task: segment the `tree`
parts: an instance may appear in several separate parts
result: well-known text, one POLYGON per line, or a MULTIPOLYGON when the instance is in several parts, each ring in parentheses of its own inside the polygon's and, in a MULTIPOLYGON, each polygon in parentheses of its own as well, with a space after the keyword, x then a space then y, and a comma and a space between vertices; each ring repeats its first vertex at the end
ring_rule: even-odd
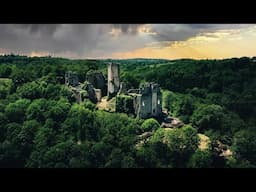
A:
POLYGON ((188 167, 193 168, 210 168, 212 167, 213 159, 211 152, 208 150, 203 150, 203 151, 199 149, 197 149, 193 155, 191 157, 188 163, 188 167))
POLYGON ((198 148, 199 140, 196 129, 192 127, 189 125, 182 127, 181 129, 177 129, 172 131, 168 131, 165 136, 164 139, 168 146, 172 160, 171 160, 174 167, 185 167, 190 157, 196 150, 198 148))
POLYGON ((201 131, 201 132, 208 129, 220 129, 221 127, 221 123, 224 116, 225 115, 224 112, 223 108, 221 106, 212 104, 213 105, 202 105, 197 108, 194 112, 191 118, 191 121, 194 126, 198 127, 199 131, 201 131))
POLYGON ((104 167, 109 168, 120 168, 121 166, 122 159, 123 157, 122 150, 118 148, 114 148, 110 154, 104 167))
POLYGON ((26 121, 24 122, 21 130, 19 134, 18 135, 18 144, 20 151, 21 151, 24 158, 24 159, 28 158, 34 146, 34 138, 37 131, 40 127, 41 125, 35 120, 29 120, 31 121, 26 121))
POLYGON ((0 112, 0 142, 3 142, 5 140, 7 129, 6 125, 7 123, 7 119, 5 115, 6 114, 4 114, 0 112))
POLYGON ((6 65, 0 65, 0 78, 8 78, 12 72, 12 68, 6 65))
POLYGON ((121 162, 121 167, 124 168, 136 168, 137 164, 136 166, 135 160, 131 155, 127 154, 123 159, 121 162))
POLYGON ((151 144, 147 143, 144 146, 137 150, 136 155, 136 165, 137 163, 139 167, 146 168, 152 168, 157 167, 157 163, 159 162, 157 152, 151 146, 151 144))
POLYGON ((8 141, 4 141, 3 143, 0 143, 0 168, 22 168, 24 166, 23 163, 22 161, 21 163, 20 152, 15 145, 8 141))
POLYGON ((185 97, 180 100, 177 104, 177 110, 176 115, 180 117, 181 120, 185 123, 189 123, 189 119, 193 112, 195 107, 194 104, 195 100, 190 96, 192 95, 186 95, 185 97))
POLYGON ((16 70, 13 70, 11 75, 10 77, 12 80, 14 84, 15 89, 16 88, 21 85, 32 80, 33 78, 33 74, 30 74, 32 73, 24 70, 18 69, 14 69, 16 70))
POLYGON ((25 99, 20 99, 12 103, 8 104, 5 109, 5 113, 7 117, 10 122, 15 122, 20 123, 24 121, 26 117, 25 115, 27 107, 29 106, 30 102, 29 100, 25 99))
POLYGON ((207 90, 205 89, 201 89, 197 87, 193 87, 195 88, 188 90, 189 93, 197 97, 205 98, 207 94, 207 90))
POLYGON ((106 164, 107 160, 107 159, 111 153, 111 152, 113 148, 109 143, 100 142, 96 142, 91 148, 90 153, 90 158, 92 163, 93 161, 92 167, 104 168, 106 164))
POLYGON ((160 124, 153 118, 148 118, 150 119, 147 119, 142 123, 141 128, 143 131, 143 132, 152 131, 156 130, 156 129, 160 128, 160 124))
POLYGON ((41 87, 41 85, 37 82, 34 81, 26 83, 21 86, 17 88, 17 92, 20 96, 24 98, 33 100, 34 99, 41 98, 43 95, 43 87, 41 87))
POLYGON ((89 100, 86 100, 83 104, 85 108, 86 108, 93 111, 94 110, 96 109, 96 105, 89 100))
POLYGON ((255 131, 247 130, 241 130, 236 133, 234 137, 233 142, 232 148, 237 159, 242 159, 250 161, 252 163, 254 163, 256 160, 256 135, 255 131))
POLYGON ((67 115, 69 111, 71 106, 68 100, 63 98, 62 98, 56 102, 55 103, 55 104, 50 107, 49 108, 49 116, 46 117, 50 118, 54 119, 53 120, 57 122, 61 122, 65 120, 67 115))
POLYGON ((93 126, 94 116, 94 114, 89 110, 80 105, 76 104, 74 104, 70 109, 67 117, 64 123, 62 124, 62 128, 63 130, 73 134, 75 136, 76 140, 79 140, 84 141, 85 139, 89 140, 91 139, 95 139, 97 136, 97 128, 93 126))
POLYGON ((20 132, 22 128, 22 125, 18 123, 10 123, 6 125, 7 130, 6 133, 6 140, 14 144, 18 144, 18 135, 20 132))
POLYGON ((116 112, 124 113, 129 114, 134 114, 133 99, 131 96, 123 95, 118 95, 116 98, 116 112))
POLYGON ((33 101, 28 107, 26 111, 26 115, 28 120, 34 119, 38 121, 39 122, 44 123, 47 117, 49 112, 48 101, 45 99, 35 99, 37 100, 33 100, 33 101))
POLYGON ((44 155, 48 150, 49 148, 55 144, 55 134, 53 130, 50 126, 51 123, 47 123, 50 121, 46 121, 45 126, 40 128, 39 129, 36 134, 34 140, 34 145, 35 145, 34 149, 30 155, 27 161, 25 166, 28 167, 33 168, 37 168, 44 167, 44 155))
POLYGON ((65 141, 67 142, 59 143, 49 148, 44 155, 43 159, 44 161, 42 167, 51 168, 65 168, 69 166, 69 160, 71 156, 72 153, 71 153, 74 143, 70 141, 65 141))
POLYGON ((0 85, 0 99, 2 99, 6 98, 7 94, 8 94, 8 90, 4 87, 0 85))
POLYGON ((178 117, 179 116, 184 115, 192 115, 194 108, 193 99, 189 96, 185 96, 181 101, 179 104, 179 108, 177 112, 178 117))

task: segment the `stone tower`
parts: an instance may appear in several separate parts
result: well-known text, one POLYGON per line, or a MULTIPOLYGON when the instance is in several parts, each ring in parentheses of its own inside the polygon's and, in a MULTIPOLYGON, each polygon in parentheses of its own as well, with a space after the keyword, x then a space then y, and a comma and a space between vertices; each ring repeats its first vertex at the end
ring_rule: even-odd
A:
POLYGON ((77 73, 70 71, 69 71, 65 73, 65 83, 68 87, 70 85, 73 86, 78 86, 79 84, 77 73))
POLYGON ((120 87, 120 69, 118 64, 110 63, 109 62, 108 69, 108 94, 107 92, 108 99, 110 99, 115 96, 118 92, 120 87))
POLYGON ((133 94, 135 97, 134 103, 135 113, 139 118, 143 118, 158 117, 162 114, 162 93, 161 93, 159 85, 154 83, 150 83, 143 86, 139 89, 139 93, 133 94))

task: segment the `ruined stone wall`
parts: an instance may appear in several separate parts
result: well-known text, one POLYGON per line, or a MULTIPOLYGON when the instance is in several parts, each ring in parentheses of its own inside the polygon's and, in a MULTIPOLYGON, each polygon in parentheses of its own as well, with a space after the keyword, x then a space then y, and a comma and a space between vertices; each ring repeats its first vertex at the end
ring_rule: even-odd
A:
POLYGON ((156 84, 151 85, 152 87, 152 116, 158 117, 156 116, 159 116, 162 112, 162 95, 160 89, 160 87, 156 84))
POLYGON ((110 98, 114 96, 118 93, 120 86, 120 71, 119 66, 118 64, 110 63, 108 66, 108 94, 107 94, 109 99, 110 98))
POLYGON ((159 90, 157 94, 157 113, 158 117, 160 115, 162 115, 162 94, 160 88, 159 89, 159 90))
POLYGON ((65 74, 65 83, 68 87, 69 85, 73 86, 77 86, 79 84, 78 79, 78 77, 76 73, 69 71, 65 74))
POLYGON ((156 117, 160 116, 162 113, 162 96, 159 85, 157 84, 150 83, 150 84, 145 85, 139 89, 139 94, 136 95, 136 97, 134 97, 134 102, 135 112, 139 118, 143 118, 156 117))
POLYGON ((119 90, 117 94, 119 95, 122 94, 126 94, 127 92, 126 86, 124 82, 120 82, 120 86, 119 90))
POLYGON ((140 118, 147 118, 151 116, 152 108, 152 98, 151 94, 143 94, 141 97, 141 101, 140 114, 139 112, 140 118))
POLYGON ((102 93, 101 89, 94 89, 95 94, 98 102, 101 102, 102 97, 102 93))
POLYGON ((107 95, 107 90, 106 81, 104 75, 103 76, 102 72, 96 71, 88 71, 86 75, 86 80, 94 86, 94 88, 99 89, 101 89, 102 94, 103 96, 107 95))

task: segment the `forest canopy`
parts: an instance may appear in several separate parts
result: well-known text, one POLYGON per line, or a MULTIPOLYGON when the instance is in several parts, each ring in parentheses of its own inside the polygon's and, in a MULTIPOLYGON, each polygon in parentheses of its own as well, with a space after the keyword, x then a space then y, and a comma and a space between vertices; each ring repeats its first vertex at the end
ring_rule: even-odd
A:
POLYGON ((55 168, 83 168, 94 167, 98 168, 117 167, 127 168, 132 167, 190 167, 194 168, 209 167, 256 167, 256 158, 255 154, 256 144, 256 59, 246 57, 218 60, 194 60, 190 59, 170 60, 137 59, 127 60, 119 60, 121 72, 121 79, 128 88, 138 88, 143 82, 155 82, 160 85, 163 96, 163 109, 167 109, 173 117, 180 119, 186 124, 180 128, 171 130, 162 128, 158 121, 152 118, 144 120, 130 116, 132 102, 130 98, 123 96, 123 100, 117 99, 119 111, 115 113, 98 110, 92 102, 88 101, 78 105, 72 96, 72 92, 64 85, 65 71, 73 71, 77 73, 80 82, 84 82, 87 72, 93 70, 101 71, 106 77, 107 71, 106 60, 71 60, 62 58, 40 57, 30 57, 14 55, 0 56, 0 167, 55 168), (199 147, 200 143, 199 133, 207 136, 210 140, 209 146, 203 149, 199 147), (227 156, 223 155, 220 147, 230 150, 232 155, 227 156), (151 135, 142 142, 140 138, 151 135))

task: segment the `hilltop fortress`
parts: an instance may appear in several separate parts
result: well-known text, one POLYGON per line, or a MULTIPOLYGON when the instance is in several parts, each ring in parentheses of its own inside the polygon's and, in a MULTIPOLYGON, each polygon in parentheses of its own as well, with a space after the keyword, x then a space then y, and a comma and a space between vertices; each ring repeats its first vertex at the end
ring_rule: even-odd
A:
POLYGON ((120 65, 115 63, 108 63, 108 73, 107 82, 101 71, 89 71, 86 75, 86 80, 83 84, 78 81, 78 77, 76 73, 69 71, 65 74, 65 83, 72 91, 75 98, 78 103, 80 103, 87 99, 88 99, 94 103, 98 103, 102 101, 102 97, 107 96, 107 102, 114 98, 116 98, 116 103, 115 111, 120 112, 133 113, 136 117, 144 119, 152 117, 158 117, 162 115, 162 95, 159 84, 153 83, 147 83, 143 85, 137 89, 132 89, 126 90, 126 87, 124 83, 120 81, 120 65))

